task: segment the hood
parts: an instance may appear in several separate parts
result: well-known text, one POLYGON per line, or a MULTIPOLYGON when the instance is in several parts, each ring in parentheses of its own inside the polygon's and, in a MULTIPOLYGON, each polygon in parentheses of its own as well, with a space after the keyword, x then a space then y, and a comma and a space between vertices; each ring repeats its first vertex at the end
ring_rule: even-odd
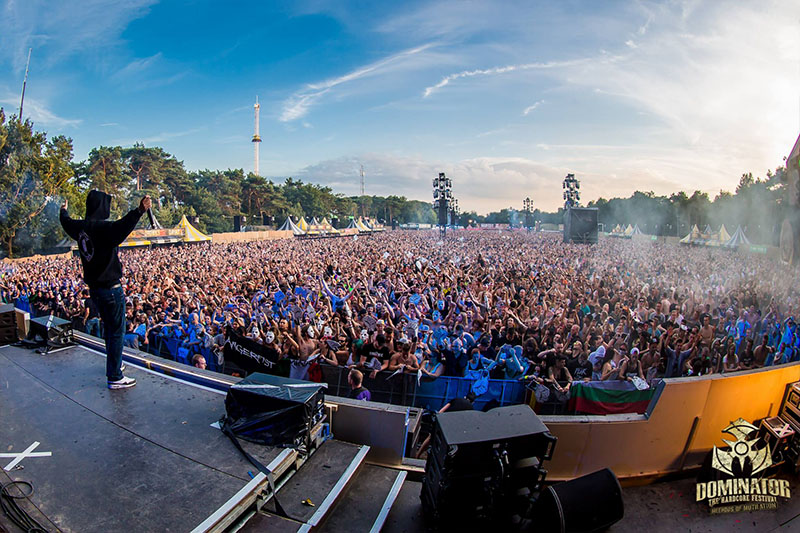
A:
POLYGON ((111 196, 103 192, 97 190, 93 190, 88 193, 86 204, 86 211, 85 220, 107 220, 110 216, 110 210, 111 196))

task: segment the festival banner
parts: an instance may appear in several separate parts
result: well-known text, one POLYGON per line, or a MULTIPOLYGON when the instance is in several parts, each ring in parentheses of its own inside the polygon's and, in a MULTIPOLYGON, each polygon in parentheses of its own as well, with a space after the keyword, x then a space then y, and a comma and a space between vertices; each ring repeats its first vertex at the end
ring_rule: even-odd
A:
POLYGON ((224 346, 224 356, 225 360, 233 363, 247 373, 258 372, 270 374, 281 374, 278 357, 271 354, 261 344, 240 335, 229 329, 224 346))

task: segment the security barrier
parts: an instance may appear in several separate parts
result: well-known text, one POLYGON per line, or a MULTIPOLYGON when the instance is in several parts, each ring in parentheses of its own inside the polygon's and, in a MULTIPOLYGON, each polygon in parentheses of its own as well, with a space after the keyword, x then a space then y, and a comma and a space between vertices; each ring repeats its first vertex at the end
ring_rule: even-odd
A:
MULTIPOLYGON (((378 372, 375 378, 370 378, 368 373, 364 375, 363 386, 370 391, 372 401, 437 410, 454 398, 467 396, 474 380, 469 378, 443 376, 433 379, 424 377, 418 380, 416 374, 396 374, 388 371, 378 372)), ((476 409, 481 409, 489 403, 498 406, 523 403, 525 399, 525 386, 522 382, 514 380, 490 380, 487 392, 477 398, 475 402, 476 409)), ((337 396, 348 397, 350 393, 348 379, 349 369, 345 367, 336 367, 322 364, 323 381, 328 384, 328 393, 337 396)))

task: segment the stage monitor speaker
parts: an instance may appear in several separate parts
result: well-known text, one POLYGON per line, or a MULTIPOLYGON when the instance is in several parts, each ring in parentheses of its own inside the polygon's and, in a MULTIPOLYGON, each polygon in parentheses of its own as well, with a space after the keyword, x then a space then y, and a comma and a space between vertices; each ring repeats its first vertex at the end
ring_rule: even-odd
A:
POLYGON ((235 215, 234 218, 234 232, 239 232, 243 231, 243 228, 246 224, 246 217, 241 215, 235 215))
POLYGON ((579 208, 574 207, 567 209, 564 215, 564 226, 563 241, 584 244, 596 244, 598 241, 598 210, 595 208, 579 208))
POLYGON ((74 344, 72 322, 50 315, 31 319, 31 329, 29 335, 30 340, 46 344, 46 351, 52 348, 58 348, 68 346, 74 344))
POLYGON ((312 437, 312 429, 325 418, 324 401, 324 384, 264 374, 255 372, 229 387, 225 401, 226 416, 223 420, 223 431, 229 430, 239 438, 262 445, 289 447, 303 446, 307 450, 312 437))
POLYGON ((618 479, 610 469, 607 468, 569 481, 549 486, 543 491, 533 507, 530 519, 535 526, 535 531, 542 531, 566 533, 585 533, 605 530, 624 517, 624 505, 621 488, 618 479))

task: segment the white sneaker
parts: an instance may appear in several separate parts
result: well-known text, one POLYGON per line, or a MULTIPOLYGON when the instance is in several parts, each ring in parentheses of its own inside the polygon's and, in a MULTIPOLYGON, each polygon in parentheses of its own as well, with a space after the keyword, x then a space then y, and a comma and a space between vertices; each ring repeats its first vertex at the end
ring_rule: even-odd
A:
POLYGON ((134 378, 124 377, 122 379, 115 381, 108 381, 108 388, 113 390, 118 389, 130 388, 136 385, 136 381, 134 378))

